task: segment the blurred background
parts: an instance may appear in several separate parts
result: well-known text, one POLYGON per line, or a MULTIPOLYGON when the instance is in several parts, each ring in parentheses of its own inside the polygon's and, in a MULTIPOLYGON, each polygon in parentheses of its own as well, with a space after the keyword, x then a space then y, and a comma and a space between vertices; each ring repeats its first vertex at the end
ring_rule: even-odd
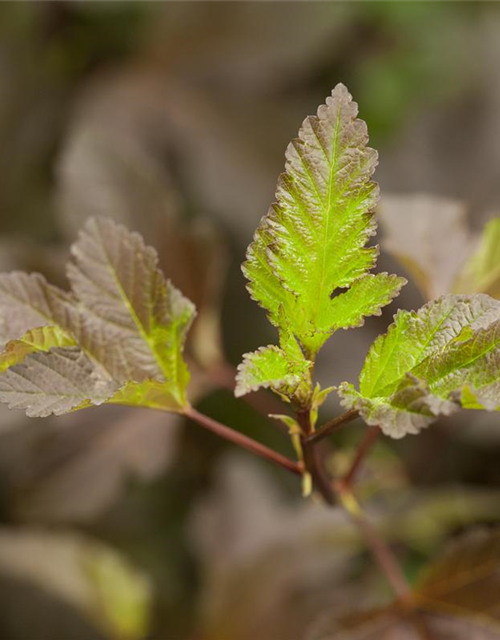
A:
MULTIPOLYGON (((488 2, 254 2, 107 2, 0 3, 0 268, 43 272, 53 283, 65 286, 64 264, 79 229, 90 215, 114 216, 159 249, 163 270, 201 308, 188 353, 197 367, 191 390, 203 411, 292 456, 288 439, 258 412, 273 400, 264 395, 248 404, 234 399, 229 387, 241 354, 276 339, 262 311, 249 299, 239 267, 256 226, 272 201, 277 176, 283 169, 285 148, 306 115, 314 112, 339 80, 346 84, 358 103, 381 161, 376 176, 387 202, 387 220, 377 242, 396 234, 378 266, 407 276, 411 282, 382 317, 369 319, 364 328, 333 337, 321 356, 317 375, 325 385, 355 380, 370 342, 385 329, 397 307, 416 308, 426 300, 409 261, 395 259, 399 242, 406 252, 426 257, 424 267, 444 270, 450 277, 436 284, 436 293, 445 293, 487 220, 500 213, 500 5, 488 2), (416 235, 401 240, 391 222, 394 205, 422 226, 416 235)), ((106 407, 56 419, 30 419, 0 407, 0 638, 7 640, 304 640, 326 610, 331 614, 353 602, 379 604, 391 596, 356 535, 341 514, 300 498, 299 482, 179 419, 147 411, 106 407)), ((419 436, 378 444, 358 488, 380 527, 401 551, 409 577, 453 534, 477 524, 500 520, 500 433, 497 416, 470 413, 441 422, 419 436)), ((345 467, 363 428, 357 424, 338 435, 334 464, 345 467)), ((339 410, 332 399, 322 415, 325 420, 339 410)))

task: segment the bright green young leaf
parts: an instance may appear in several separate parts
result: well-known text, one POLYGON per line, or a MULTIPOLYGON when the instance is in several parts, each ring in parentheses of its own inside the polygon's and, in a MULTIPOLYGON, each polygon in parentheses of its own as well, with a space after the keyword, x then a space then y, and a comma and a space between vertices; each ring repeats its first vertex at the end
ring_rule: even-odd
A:
POLYGON ((340 288, 347 288, 364 276, 376 263, 377 247, 365 248, 367 241, 375 232, 373 214, 378 198, 378 186, 370 179, 377 163, 377 153, 367 145, 368 137, 365 123, 357 118, 357 106, 344 86, 340 83, 315 115, 305 120, 297 138, 287 147, 285 172, 279 179, 275 202, 263 219, 248 250, 243 270, 249 281, 248 288, 253 298, 267 309, 270 321, 281 329, 281 308, 290 326, 290 330, 300 343, 307 357, 312 359, 322 345, 337 328, 360 325, 362 315, 376 313, 398 293, 403 281, 393 278, 384 282, 373 280, 355 288, 348 299, 341 303, 331 299, 332 293, 340 288), (371 284, 370 300, 366 301, 364 297, 371 284))
POLYGON ((458 278, 453 289, 460 293, 486 293, 496 298, 500 298, 500 218, 495 218, 488 223, 485 227, 476 252, 471 256, 458 278))
POLYGON ((90 219, 72 251, 74 259, 67 267, 73 291, 68 294, 48 284, 41 275, 17 273, 0 276, 0 325, 4 338, 12 340, 0 356, 0 399, 13 407, 23 408, 32 416, 58 414, 104 402, 148 406, 181 412, 187 405, 186 390, 190 375, 183 357, 185 338, 195 313, 193 305, 166 279, 158 268, 156 251, 145 245, 141 237, 110 220, 90 219))
POLYGON ((395 295, 397 295, 406 281, 402 278, 384 273, 380 273, 376 275, 369 274, 355 281, 348 290, 333 299, 328 313, 330 318, 325 318, 327 324, 334 327, 334 329, 359 327, 363 325, 365 316, 381 315, 381 309, 392 301, 395 295))
POLYGON ((408 433, 414 433, 433 422, 438 415, 452 413, 461 407, 495 409, 500 406, 500 302, 486 295, 460 296, 449 294, 429 303, 416 312, 399 311, 387 333, 376 340, 370 349, 360 376, 359 393, 351 384, 343 383, 338 391, 346 407, 357 409, 368 424, 379 425, 388 436, 401 437, 408 433))
POLYGON ((245 355, 243 361, 239 366, 236 381, 235 395, 239 397, 249 392, 254 391, 261 387, 273 389, 277 393, 285 398, 292 398, 297 392, 312 363, 304 359, 294 361, 288 358, 286 354, 281 348, 274 346, 266 346, 256 351, 245 355))

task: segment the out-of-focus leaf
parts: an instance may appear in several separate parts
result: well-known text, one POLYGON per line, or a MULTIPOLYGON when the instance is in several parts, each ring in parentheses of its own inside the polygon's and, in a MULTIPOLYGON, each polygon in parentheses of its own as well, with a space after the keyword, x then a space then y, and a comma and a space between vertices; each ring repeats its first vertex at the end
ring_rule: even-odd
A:
MULTIPOLYGON (((359 572, 361 564, 353 561, 365 546, 359 535, 338 510, 326 510, 311 502, 286 504, 264 472, 254 463, 232 456, 223 462, 218 469, 219 478, 211 495, 201 502, 193 522, 192 533, 204 565, 203 610, 205 614, 201 636, 205 638, 236 637, 246 640, 257 637, 295 638, 317 640, 311 631, 329 631, 325 638, 337 639, 331 630, 339 631, 338 622, 352 606, 352 597, 362 607, 383 605, 389 602, 391 596, 377 570, 370 576, 359 572), (356 575, 355 582, 351 581, 353 571, 356 575)), ((422 490, 416 494, 409 488, 393 489, 386 502, 380 498, 369 506, 371 519, 384 538, 403 548, 409 546, 424 554, 431 552, 452 532, 481 520, 500 518, 497 492, 457 486, 422 490)), ((432 628, 451 635, 436 636, 452 640, 455 622, 441 619, 437 613, 432 619, 432 628)), ((378 622, 371 637, 386 640, 380 629, 391 631, 398 620, 393 616, 378 622)), ((403 624, 386 637, 399 640, 398 631, 410 633, 413 627, 403 624)), ((371 614, 362 632, 372 632, 371 614)), ((353 616, 353 622, 360 623, 364 618, 353 616)))
POLYGON ((498 530, 480 530, 465 535, 453 543, 443 555, 430 563, 413 592, 412 599, 415 609, 411 612, 398 611, 395 607, 345 615, 337 620, 326 614, 313 625, 305 639, 310 640, 420 640, 425 637, 434 640, 498 640, 500 636, 500 534, 498 530))
POLYGON ((360 614, 354 614, 343 619, 330 622, 322 622, 305 636, 304 640, 419 640, 430 638, 434 640, 498 640, 500 634, 494 630, 486 628, 479 622, 472 621, 465 618, 421 612, 407 615, 381 610, 360 614))
MULTIPOLYGON (((462 271, 459 275, 457 281, 454 286, 455 291, 461 293, 472 293, 481 292, 486 293, 496 298, 500 298, 500 218, 496 218, 487 223, 480 238, 479 245, 474 253, 468 260, 462 271)), ((448 246, 446 250, 448 253, 448 246)))
POLYGON ((227 258, 223 238, 209 219, 183 219, 184 202, 170 176, 169 168, 158 151, 158 138, 151 139, 150 130, 164 131, 168 130, 159 96, 149 84, 142 88, 146 95, 137 96, 136 76, 132 76, 125 102, 113 86, 90 93, 89 99, 74 125, 59 163, 59 187, 60 221, 68 234, 73 235, 90 216, 100 215, 108 217, 140 232, 146 241, 158 249, 159 265, 163 271, 196 306, 198 313, 192 331, 190 348, 199 364, 208 367, 221 361, 222 355, 219 321, 220 301, 227 258), (122 118, 108 117, 114 101, 121 106, 120 113, 127 109, 122 118), (111 95, 104 101, 108 91, 111 95))
POLYGON ((52 533, 33 530, 28 531, 3 529, 0 533, 0 572, 4 577, 24 582, 49 593, 81 611, 94 626, 109 639, 140 640, 147 634, 149 628, 152 592, 148 579, 112 548, 85 536, 68 533, 52 533))
POLYGON ((433 487, 428 490, 411 488, 388 495, 384 505, 384 516, 381 525, 384 537, 402 543, 415 549, 424 554, 433 553, 438 546, 442 544, 451 533, 459 529, 469 528, 479 522, 500 522, 500 492, 496 490, 464 485, 433 487))
POLYGON ((370 349, 360 376, 360 389, 359 394, 352 384, 343 383, 338 390, 346 408, 357 408, 368 424, 379 425, 386 434, 395 437, 417 432, 434 421, 439 414, 448 415, 458 410, 460 406, 493 410, 500 406, 500 302, 486 295, 458 296, 450 294, 428 303, 416 312, 399 311, 387 333, 376 340, 370 349))
MULTIPOLYGON (((324 609, 346 608, 352 600, 355 587, 350 579, 353 558, 362 550, 362 543, 339 509, 325 509, 311 501, 291 503, 284 501, 271 477, 255 463, 235 454, 218 465, 218 480, 212 493, 201 501, 193 519, 191 532, 202 561, 202 617, 199 635, 205 639, 234 638, 241 640, 253 640, 258 637, 301 640, 310 621, 324 609)), ((359 580, 356 589, 358 601, 362 601, 359 580)))
POLYGON ((495 218, 487 223, 480 237, 476 237, 467 224, 467 211, 463 202, 425 194, 415 194, 408 196, 385 196, 378 211, 384 230, 383 247, 404 265, 427 301, 451 292, 463 294, 485 293, 494 297, 500 297, 500 218, 495 218))
POLYGON ((144 486, 168 471, 178 455, 180 417, 176 414, 112 405, 102 405, 97 416, 91 411, 74 412, 53 420, 47 419, 41 430, 19 413, 5 411, 9 416, 24 418, 24 423, 14 424, 16 428, 0 435, 0 462, 4 495, 8 496, 10 508, 22 522, 69 523, 91 524, 113 507, 133 484, 144 486))
MULTIPOLYGON (((414 194, 406 196, 383 196, 378 212, 384 233, 382 241, 382 248, 391 253, 408 271, 421 291, 425 300, 430 300, 453 291, 458 271, 464 263, 473 245, 473 240, 467 226, 466 207, 460 201, 424 194, 414 194)), ((478 293, 487 291, 455 289, 457 293, 478 293)))
POLYGON ((417 587, 415 594, 416 601, 424 609, 442 614, 454 613, 458 619, 468 618, 475 621, 479 629, 483 628, 500 637, 500 530, 479 530, 465 535, 453 543, 442 556, 436 558, 427 569, 417 587))

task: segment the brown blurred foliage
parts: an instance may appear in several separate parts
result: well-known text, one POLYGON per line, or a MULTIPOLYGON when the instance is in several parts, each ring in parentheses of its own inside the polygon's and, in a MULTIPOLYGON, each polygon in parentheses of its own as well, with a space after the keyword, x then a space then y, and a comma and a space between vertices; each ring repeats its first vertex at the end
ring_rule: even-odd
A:
MULTIPOLYGON (((0 264, 2 270, 37 270, 63 285, 67 248, 88 215, 112 216, 144 235, 159 251, 163 270, 201 310, 189 344, 196 396, 207 412, 278 449, 289 452, 287 440, 253 409, 234 400, 227 387, 241 354, 272 338, 262 312, 248 299, 239 267, 255 226, 269 205, 287 141, 339 80, 353 92, 381 157, 377 177, 384 193, 400 194, 386 205, 418 218, 421 229, 409 242, 412 258, 428 250, 429 288, 441 293, 485 219, 500 213, 500 8, 493 3, 348 2, 322 3, 179 2, 7 3, 0 4, 0 264), (419 192, 450 199, 436 207, 433 197, 424 214, 408 195, 419 192), (458 201, 466 203, 469 229, 464 230, 458 201)), ((0 422, 0 638, 7 640, 147 639, 190 640, 414 638, 414 625, 383 610, 391 597, 356 534, 338 512, 301 499, 298 483, 227 447, 178 418, 146 411, 108 407, 50 420, 30 420, 1 408, 0 422), (353 603, 369 612, 354 619, 341 617, 353 603)), ((414 583, 431 556, 439 559, 446 540, 476 525, 494 525, 500 518, 500 440, 497 417, 466 414, 438 424, 416 438, 379 444, 358 487, 378 526, 399 551, 407 574, 414 583)), ((332 342, 320 359, 319 374, 328 384, 355 378, 370 341, 389 323, 394 308, 332 342)), ((425 610, 423 616, 437 638, 499 638, 499 632, 471 629, 425 610)), ((493 553, 488 583, 469 582, 474 593, 498 595, 478 612, 498 621, 500 558, 493 553)), ((345 465, 361 430, 356 425, 337 437, 334 464, 345 465)), ((396 302, 412 309, 423 302, 417 276, 396 302)), ((384 233, 391 250, 402 242, 395 223, 384 233)), ((380 268, 404 271, 388 253, 382 256, 380 268)), ((325 407, 325 418, 337 410, 334 401, 325 407)))

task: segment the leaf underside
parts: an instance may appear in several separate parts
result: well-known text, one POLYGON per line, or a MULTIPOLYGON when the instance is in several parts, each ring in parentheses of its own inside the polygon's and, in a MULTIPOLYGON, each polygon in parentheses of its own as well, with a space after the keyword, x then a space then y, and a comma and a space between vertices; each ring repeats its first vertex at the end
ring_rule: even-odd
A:
MULTIPOLYGON (((283 331, 290 333, 298 343, 306 359, 312 361, 324 342, 338 329, 362 326, 365 316, 378 314, 398 293, 405 280, 385 274, 372 275, 368 273, 375 265, 378 248, 365 246, 376 227, 373 214, 378 198, 378 186, 370 179, 378 161, 376 151, 367 146, 368 138, 366 124, 357 118, 357 106, 345 87, 339 83, 315 115, 305 120, 296 139, 287 147, 285 171, 279 178, 276 193, 276 201, 262 220, 248 249, 243 271, 249 282, 247 286, 252 298, 267 310, 270 321, 279 329, 281 342, 283 331)), ((239 378, 245 378, 244 368, 261 356, 246 354, 239 378)), ((261 386, 273 386, 271 379, 263 380, 261 386)), ((281 366, 284 372, 289 363, 285 362, 281 366)), ((257 386, 251 383, 248 390, 257 386)))
POLYGON ((338 390, 344 405, 349 408, 356 408, 368 424, 379 425, 386 434, 397 438, 409 433, 415 433, 435 420, 438 415, 450 415, 461 407, 494 410, 500 406, 500 301, 483 294, 471 296, 449 294, 429 303, 416 312, 399 311, 388 331, 374 342, 367 356, 360 378, 359 391, 351 384, 343 383, 338 390))
POLYGON ((194 316, 194 307, 158 270, 156 251, 145 245, 141 237, 108 219, 90 219, 72 249, 73 259, 67 267, 72 292, 66 293, 47 283, 41 275, 18 272, 0 275, 0 304, 2 337, 9 342, 0 358, 0 399, 12 406, 26 409, 30 416, 57 414, 106 401, 127 404, 152 403, 161 408, 180 411, 187 405, 186 392, 189 375, 182 353, 187 332, 194 316))

